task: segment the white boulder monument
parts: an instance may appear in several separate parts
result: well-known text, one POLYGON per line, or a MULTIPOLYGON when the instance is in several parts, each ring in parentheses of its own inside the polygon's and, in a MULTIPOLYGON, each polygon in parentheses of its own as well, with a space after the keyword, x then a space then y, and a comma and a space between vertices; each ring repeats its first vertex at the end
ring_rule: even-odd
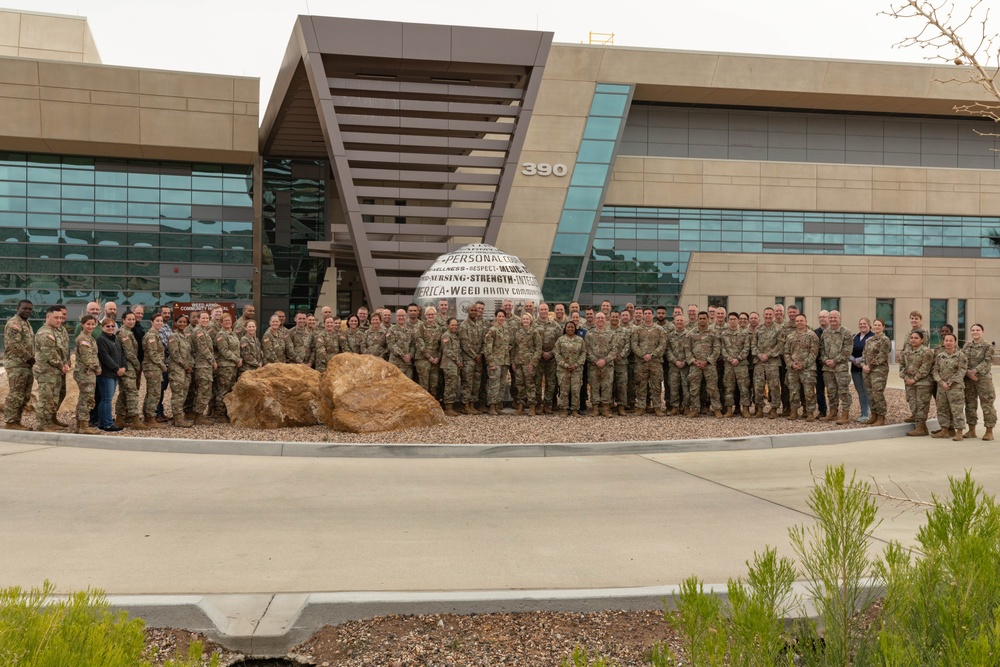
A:
POLYGON ((414 296, 414 301, 423 307, 436 306, 441 299, 449 302, 449 315, 465 320, 469 307, 479 301, 485 302, 485 319, 492 319, 494 313, 507 298, 513 301, 516 310, 527 301, 533 301, 536 307, 541 303, 542 295, 538 280, 516 256, 503 252, 490 244, 470 244, 450 253, 440 256, 420 278, 414 296))

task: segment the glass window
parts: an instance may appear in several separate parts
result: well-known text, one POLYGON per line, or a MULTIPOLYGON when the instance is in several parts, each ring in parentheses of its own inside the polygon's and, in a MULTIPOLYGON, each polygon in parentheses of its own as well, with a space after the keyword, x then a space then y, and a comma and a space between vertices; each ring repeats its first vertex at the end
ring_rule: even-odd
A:
POLYGON ((546 301, 550 303, 550 307, 554 309, 554 303, 567 303, 573 300, 577 282, 574 280, 563 280, 545 279, 543 286, 543 294, 546 301))
POLYGON ((720 307, 726 308, 728 313, 728 296, 711 296, 711 294, 708 298, 708 306, 720 307))
POLYGON ((585 139, 581 144, 580 150, 578 154, 578 161, 583 162, 601 163, 610 164, 613 154, 615 145, 614 141, 604 141, 589 139, 585 139))
POLYGON ((589 241, 589 235, 581 234, 557 234, 555 240, 553 247, 553 254, 578 255, 582 255, 586 254, 589 241))
POLYGON ((820 309, 829 311, 836 310, 840 311, 840 304, 841 300, 840 297, 821 297, 820 302, 820 309))
POLYGON ((584 133, 584 139, 613 139, 617 138, 621 122, 621 118, 612 118, 590 117, 587 122, 584 133))
POLYGON ((941 337, 940 330, 943 325, 948 323, 947 312, 947 299, 930 299, 929 329, 930 346, 935 347, 941 344, 941 337))
POLYGON ((628 98, 627 95, 603 94, 600 92, 594 96, 590 112, 590 115, 620 117, 624 114, 628 98))
POLYGON ((597 186, 603 188, 606 181, 608 170, 608 166, 604 164, 591 164, 579 163, 575 166, 571 181, 571 186, 597 186))
POLYGON ((546 274, 546 278, 562 278, 577 279, 582 269, 584 257, 580 256, 571 256, 560 255, 551 257, 546 274))
POLYGON ((966 342, 967 320, 966 322, 967 306, 967 299, 957 299, 957 306, 956 331, 958 345, 963 346, 966 342))
POLYGON ((599 204, 602 193, 602 188, 594 188, 573 186, 569 188, 566 199, 565 208, 591 210, 596 211, 599 204))
POLYGON ((885 322, 885 335, 891 340, 893 339, 894 325, 894 298, 876 298, 876 305, 875 316, 885 322))

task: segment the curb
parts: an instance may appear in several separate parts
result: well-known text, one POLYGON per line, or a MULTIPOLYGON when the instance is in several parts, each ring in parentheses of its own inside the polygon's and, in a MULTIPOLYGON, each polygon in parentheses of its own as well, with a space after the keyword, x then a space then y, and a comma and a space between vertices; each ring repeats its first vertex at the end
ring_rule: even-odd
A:
MULTIPOLYGON (((424 592, 373 592, 295 593, 232 595, 167 595, 107 596, 112 607, 143 619, 149 627, 175 627, 201 633, 228 649, 254 657, 281 657, 325 626, 386 615, 475 614, 541 611, 568 612, 597 612, 611 609, 628 611, 661 610, 665 602, 673 609, 681 586, 668 585, 633 588, 424 592)), ((727 600, 727 584, 711 584, 704 587, 727 600)), ((792 592, 803 600, 809 598, 804 584, 796 581, 792 592)), ((815 609, 804 604, 798 615, 815 617, 815 609)))
POLYGON ((500 458, 613 455, 750 450, 840 444, 902 437, 912 427, 906 423, 871 428, 739 438, 630 442, 523 444, 369 444, 210 440, 192 440, 173 438, 130 437, 0 430, 0 441, 15 444, 70 447, 140 452, 228 455, 363 458, 500 458))

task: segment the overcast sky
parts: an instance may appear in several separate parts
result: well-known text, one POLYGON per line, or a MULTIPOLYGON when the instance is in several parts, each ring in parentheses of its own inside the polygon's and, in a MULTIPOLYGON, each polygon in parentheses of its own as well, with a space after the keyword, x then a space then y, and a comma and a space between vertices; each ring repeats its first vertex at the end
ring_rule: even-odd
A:
POLYGON ((504 2, 478 2, 474 0, 432 0, 422 2, 391 0, 43 0, 0 0, 2 7, 87 17, 104 64, 251 76, 261 78, 262 109, 268 99, 296 16, 302 14, 554 31, 556 42, 573 43, 587 42, 589 31, 615 34, 614 43, 621 46, 769 54, 846 59, 920 62, 924 54, 916 50, 894 49, 893 44, 920 27, 877 14, 888 2, 865 0, 766 0, 757 3, 746 0, 669 0, 639 2, 634 0, 508 0, 504 2))

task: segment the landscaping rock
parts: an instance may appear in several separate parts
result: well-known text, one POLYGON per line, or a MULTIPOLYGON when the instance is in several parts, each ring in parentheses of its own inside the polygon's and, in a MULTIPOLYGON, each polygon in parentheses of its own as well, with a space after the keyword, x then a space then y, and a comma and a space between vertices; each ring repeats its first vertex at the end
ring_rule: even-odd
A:
POLYGON ((318 415, 321 422, 336 430, 357 433, 396 430, 445 424, 444 412, 434 398, 390 363, 374 356, 345 353, 333 356, 319 383, 319 406, 318 415))
POLYGON ((319 423, 317 416, 319 372, 306 366, 298 364, 269 364, 261 368, 246 372, 241 376, 231 392, 224 399, 231 422, 236 426, 248 428, 271 429, 288 427, 311 426, 319 423))

